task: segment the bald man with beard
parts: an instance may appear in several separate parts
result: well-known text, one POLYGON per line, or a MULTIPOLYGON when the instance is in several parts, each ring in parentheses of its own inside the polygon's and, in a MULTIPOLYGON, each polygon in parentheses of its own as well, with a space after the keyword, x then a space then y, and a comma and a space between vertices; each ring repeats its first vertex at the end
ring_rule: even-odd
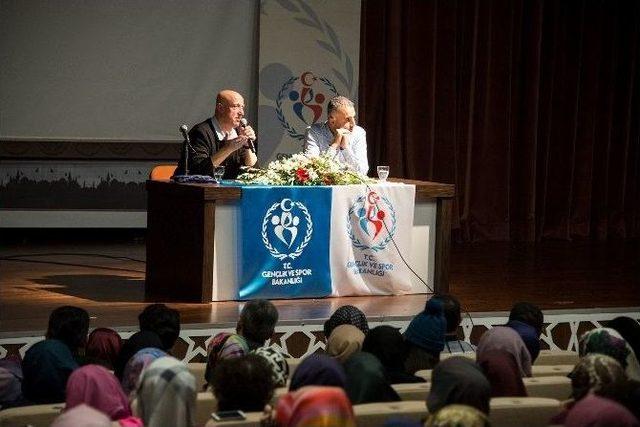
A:
MULTIPOLYGON (((244 116, 244 99, 240 94, 232 90, 223 90, 217 95, 214 116, 194 126, 189 132, 190 143, 188 165, 190 174, 207 175, 213 176, 213 168, 220 165, 225 166, 224 179, 234 179, 239 175, 241 166, 253 166, 257 161, 257 155, 250 149, 249 140, 255 141, 255 132, 250 126, 242 127, 241 120, 244 116)), ((178 164, 176 175, 184 174, 184 153, 178 164)))

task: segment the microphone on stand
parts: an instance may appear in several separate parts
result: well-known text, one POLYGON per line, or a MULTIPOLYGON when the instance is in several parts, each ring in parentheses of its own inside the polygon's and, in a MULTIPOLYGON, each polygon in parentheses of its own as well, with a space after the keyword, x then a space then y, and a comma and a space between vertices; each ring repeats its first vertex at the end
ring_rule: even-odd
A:
POLYGON ((188 129, 187 125, 183 124, 179 128, 183 136, 184 140, 183 148, 184 158, 184 175, 189 175, 189 171, 188 162, 190 142, 188 134, 188 129))
MULTIPOLYGON (((256 154, 256 152, 253 139, 248 139, 247 144, 252 153, 256 154)), ((240 125, 243 129, 244 128, 248 125, 248 122, 246 118, 242 118, 240 121, 240 125)))

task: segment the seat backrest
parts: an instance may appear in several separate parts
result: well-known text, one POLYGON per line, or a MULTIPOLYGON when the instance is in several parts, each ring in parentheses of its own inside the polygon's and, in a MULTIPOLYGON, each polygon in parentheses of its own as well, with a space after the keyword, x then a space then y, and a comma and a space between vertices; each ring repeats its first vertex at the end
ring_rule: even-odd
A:
POLYGON ((205 382, 204 374, 206 369, 206 363, 202 363, 190 362, 192 363, 187 363, 187 367, 190 373, 195 376, 196 384, 196 391, 200 392, 204 390, 203 389, 205 382))
POLYGON ((149 180, 166 180, 170 179, 173 175, 178 165, 172 164, 174 165, 158 165, 153 168, 150 173, 149 180))
POLYGON ((421 383, 413 383, 397 384, 393 384, 392 387, 397 393, 403 401, 426 401, 427 395, 431 387, 431 383, 427 382, 421 383))
POLYGON ((211 417, 211 413, 217 411, 217 401, 215 397, 212 392, 208 391, 204 392, 200 392, 197 394, 195 414, 196 420, 196 425, 200 426, 205 424, 211 417))
POLYGON ((293 374, 304 358, 287 358, 286 360, 289 367, 289 378, 292 378, 293 374))
POLYGON ((492 427, 511 427, 515 426, 524 427, 546 427, 549 423, 550 419, 561 411, 561 404, 559 400, 546 398, 534 397, 497 397, 490 400, 490 420, 492 427))
POLYGON ((34 405, 5 409, 0 412, 0 427, 21 427, 29 425, 35 427, 48 427, 61 412, 65 405, 64 403, 58 403, 54 404, 34 405))
POLYGON ((408 401, 377 403, 373 403, 354 405, 353 409, 357 420, 357 424, 361 426, 374 427, 383 426, 388 419, 405 419, 410 421, 419 422, 428 415, 428 410, 424 399, 419 401, 408 401))
POLYGON ((421 377, 421 378, 425 379, 425 381, 429 382, 431 381, 432 371, 431 369, 427 370, 420 370, 416 372, 415 371, 415 376, 421 377))
POLYGON ((539 355, 535 362, 535 365, 573 365, 577 364, 579 360, 579 356, 577 352, 572 351, 560 350, 541 350, 539 355))
POLYGON ((575 366, 576 365, 532 365, 532 377, 555 376, 565 376, 572 372, 575 366))
POLYGON ((571 380, 565 376, 544 376, 544 377, 522 378, 529 397, 540 397, 556 399, 562 401, 568 399, 572 392, 571 380))

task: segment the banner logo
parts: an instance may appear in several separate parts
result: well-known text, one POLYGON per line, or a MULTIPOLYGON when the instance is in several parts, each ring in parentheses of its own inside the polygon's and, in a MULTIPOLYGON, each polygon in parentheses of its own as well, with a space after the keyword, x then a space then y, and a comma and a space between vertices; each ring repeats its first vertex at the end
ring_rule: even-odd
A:
POLYGON ((366 196, 361 196, 353 203, 348 212, 347 231, 354 247, 363 250, 371 250, 375 252, 383 250, 392 240, 397 228, 396 213, 392 204, 387 197, 381 197, 374 191, 369 191, 366 196))
POLYGON ((288 198, 284 198, 279 202, 272 204, 263 218, 261 235, 263 243, 272 256, 280 260, 284 260, 288 258, 294 259, 300 256, 312 237, 313 229, 313 224, 311 216, 306 206, 300 202, 295 202, 288 198))
POLYGON ((300 132, 296 129, 296 125, 300 129, 305 129, 306 127, 319 121, 324 112, 324 104, 326 100, 338 94, 336 87, 331 81, 323 77, 316 77, 311 71, 305 71, 298 77, 291 77, 284 83, 279 92, 276 101, 276 113, 279 121, 282 126, 293 139, 304 140, 304 131, 300 132))

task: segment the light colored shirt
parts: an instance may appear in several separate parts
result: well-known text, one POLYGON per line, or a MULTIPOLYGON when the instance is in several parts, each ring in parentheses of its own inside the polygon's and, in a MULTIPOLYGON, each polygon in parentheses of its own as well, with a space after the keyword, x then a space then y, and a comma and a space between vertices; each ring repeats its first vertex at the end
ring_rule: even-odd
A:
MULTIPOLYGON (((220 125, 215 115, 212 119, 213 126, 217 136, 219 140, 223 141, 227 138, 227 134, 222 130, 220 125)), ((229 140, 234 139, 238 137, 238 135, 235 129, 232 129, 232 131, 228 133, 228 138, 229 140)))
POLYGON ((364 129, 356 125, 351 133, 347 136, 348 140, 348 146, 343 150, 332 148, 330 146, 334 138, 327 122, 314 124, 308 127, 305 134, 304 155, 311 157, 326 153, 337 161, 348 166, 352 169, 366 175, 369 169, 367 154, 366 133, 364 129))

